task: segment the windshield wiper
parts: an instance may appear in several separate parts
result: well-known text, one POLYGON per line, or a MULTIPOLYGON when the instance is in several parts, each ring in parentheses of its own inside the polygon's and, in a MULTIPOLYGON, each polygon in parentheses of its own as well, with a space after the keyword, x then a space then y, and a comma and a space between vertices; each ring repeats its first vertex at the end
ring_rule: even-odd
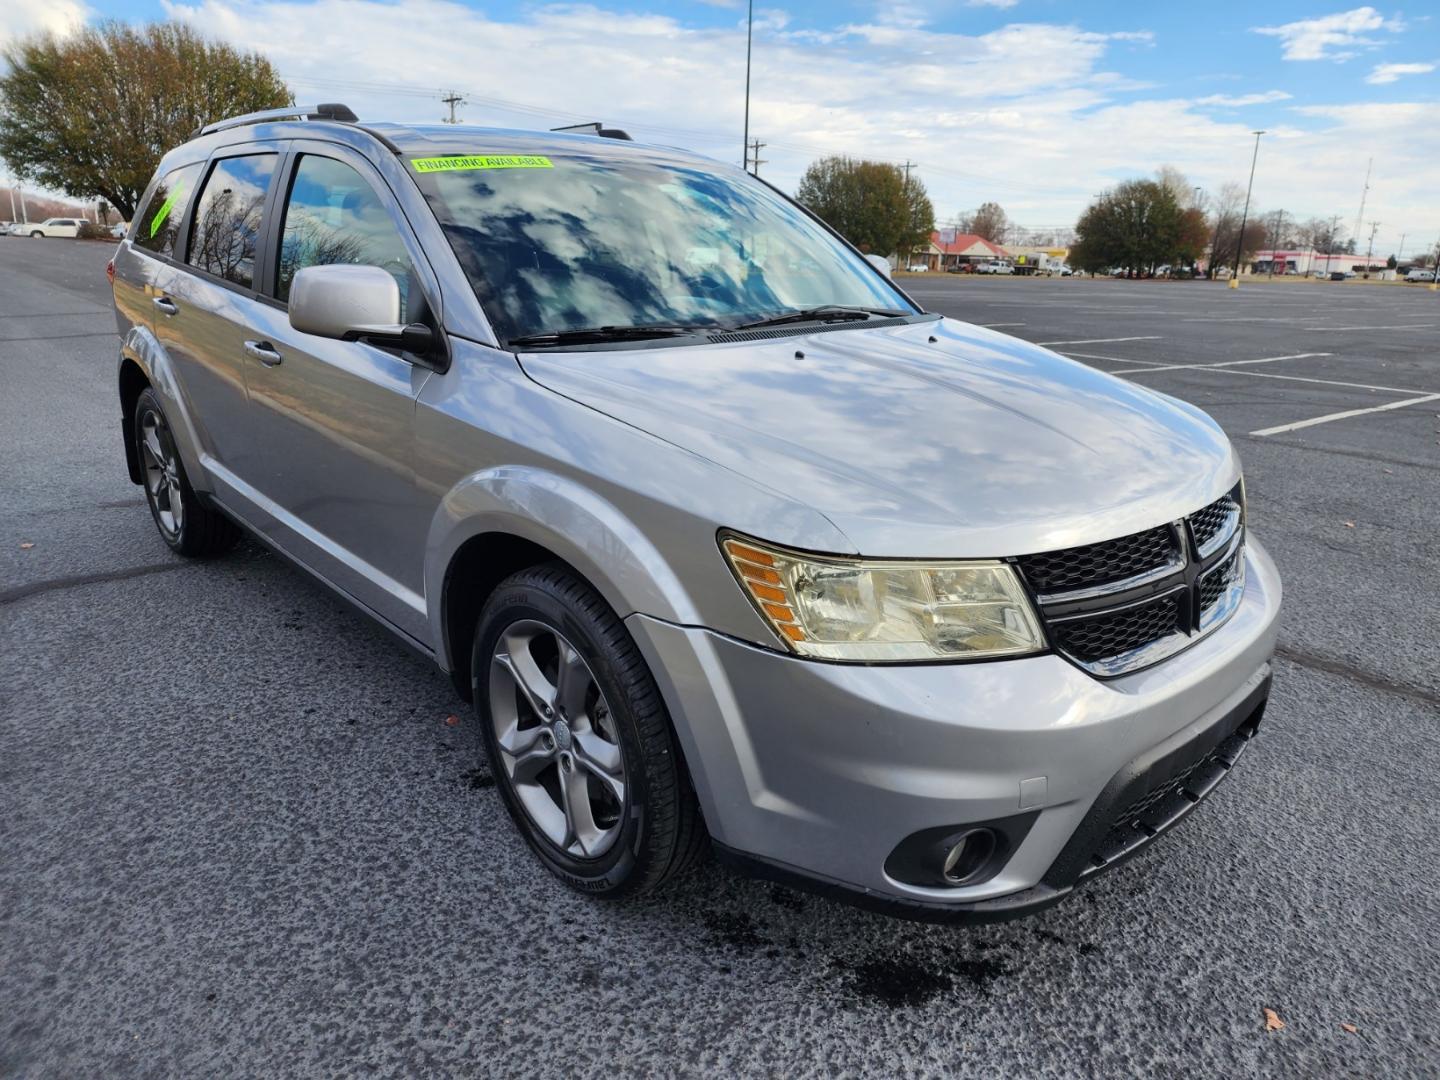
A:
POLYGON ((823 305, 797 311, 788 312, 735 326, 734 330, 741 330, 808 321, 840 321, 865 320, 875 316, 884 317, 897 317, 915 314, 906 310, 838 305, 823 305))
POLYGON ((606 326, 569 329, 539 333, 510 338, 506 341, 509 346, 539 346, 650 339, 685 335, 707 330, 714 327, 676 324, 651 324, 650 325, 606 326))

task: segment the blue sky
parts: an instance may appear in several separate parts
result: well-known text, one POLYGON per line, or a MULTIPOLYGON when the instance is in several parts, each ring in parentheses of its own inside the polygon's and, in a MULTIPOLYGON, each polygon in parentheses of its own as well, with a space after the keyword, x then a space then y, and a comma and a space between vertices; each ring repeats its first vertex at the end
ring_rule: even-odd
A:
MULTIPOLYGON (((791 187, 810 160, 829 151, 915 163, 943 221, 992 198, 1025 226, 1066 226, 1105 185, 1173 163, 1210 194, 1247 176, 1254 128, 1266 128, 1255 185, 1257 204, 1305 217, 1337 214, 1353 228, 1368 157, 1377 161, 1364 219, 1381 222, 1376 243, 1411 250, 1440 238, 1440 98, 1440 25, 1429 2, 1386 7, 1306 0, 1253 3, 1065 3, 1060 0, 868 0, 757 2, 751 131, 766 142, 764 173, 791 187)), ((500 126, 546 127, 599 118, 647 137, 738 162, 744 79, 744 0, 594 0, 581 4, 405 0, 7 0, 0 36, 106 17, 134 20, 174 17, 271 56, 301 99, 346 100, 365 118, 438 120, 444 87, 466 94, 465 121, 500 126)))

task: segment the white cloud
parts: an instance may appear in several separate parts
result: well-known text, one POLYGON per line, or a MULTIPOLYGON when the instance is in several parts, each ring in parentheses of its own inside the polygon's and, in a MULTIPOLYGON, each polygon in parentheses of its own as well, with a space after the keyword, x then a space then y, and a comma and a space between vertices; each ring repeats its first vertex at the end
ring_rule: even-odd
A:
POLYGON ((1214 94, 1197 99, 1196 105, 1233 108, 1270 103, 1291 99, 1292 95, 1283 91, 1274 90, 1266 92, 1240 95, 1214 94))
POLYGON ((68 33, 86 22, 93 12, 79 0, 7 0, 0 10, 0 46, 6 45, 17 38, 41 32, 68 33))
POLYGON ((1402 76, 1416 74, 1424 74, 1434 71, 1438 65, 1434 63, 1383 63, 1375 66, 1364 82, 1371 84, 1388 84, 1398 81, 1402 76))
POLYGON ((1283 44, 1283 59, 1303 61, 1327 59, 1343 60, 1357 55, 1354 47, 1373 47, 1381 43, 1375 39, 1364 36, 1367 32, 1382 30, 1396 32, 1403 28, 1403 21, 1398 18, 1387 20, 1373 7, 1366 6, 1335 14, 1301 20, 1277 26, 1252 28, 1253 32, 1279 38, 1283 44))
POLYGON ((978 7, 991 7, 999 9, 1008 9, 1017 5, 1021 0, 966 0, 967 6, 978 7))
MULTIPOLYGON (((917 163, 942 219, 993 197, 1030 227, 1069 226, 1096 192, 1127 176, 1148 176, 1162 162, 1172 163, 1209 190, 1230 179, 1246 180, 1254 140, 1243 115, 1226 116, 1187 97, 1157 97, 1155 91, 1107 69, 1107 53, 1118 46, 1113 36, 1069 25, 1021 24, 969 35, 875 22, 823 31, 786 29, 756 32, 750 134, 765 142, 766 176, 790 191, 813 158, 831 152, 917 163)), ((745 50, 743 21, 697 28, 667 14, 625 14, 593 4, 537 5, 506 21, 449 0, 173 0, 166 10, 218 36, 268 54, 302 100, 346 100, 363 118, 435 123, 444 113, 439 87, 453 87, 470 99, 460 113, 469 124, 535 128, 598 120, 630 130, 638 139, 684 146, 734 164, 740 160, 745 50)), ((1440 131, 1429 105, 1412 112, 1356 113, 1328 105, 1265 137, 1255 184, 1257 203, 1310 217, 1356 201, 1354 159, 1372 154, 1385 165, 1371 192, 1377 219, 1418 231, 1440 232, 1440 212, 1425 183, 1440 152, 1440 131)))

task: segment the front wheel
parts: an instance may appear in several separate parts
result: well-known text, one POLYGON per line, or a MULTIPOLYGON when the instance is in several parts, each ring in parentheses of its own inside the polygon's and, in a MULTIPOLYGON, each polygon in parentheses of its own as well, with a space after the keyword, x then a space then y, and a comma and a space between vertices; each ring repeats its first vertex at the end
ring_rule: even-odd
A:
POLYGON ((37 230, 35 231, 31 231, 29 235, 32 238, 42 238, 46 235, 42 232, 37 230))
POLYGON ((510 815, 543 864, 574 889, 605 898, 636 895, 654 888, 688 864, 706 840, 698 809, 658 688, 623 624, 596 591, 566 567, 556 564, 526 569, 505 580, 489 598, 479 618, 472 659, 476 711, 491 770, 510 815))

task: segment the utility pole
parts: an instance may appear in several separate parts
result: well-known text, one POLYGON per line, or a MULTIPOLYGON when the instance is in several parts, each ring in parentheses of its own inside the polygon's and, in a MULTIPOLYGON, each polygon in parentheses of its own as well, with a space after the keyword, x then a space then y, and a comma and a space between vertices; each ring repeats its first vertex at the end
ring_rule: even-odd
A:
POLYGON ((1433 292, 1440 290, 1440 241, 1437 241, 1435 256, 1432 262, 1432 280, 1429 286, 1429 290, 1433 292))
POLYGON ((453 125, 460 123, 456 116, 456 106, 465 102, 465 98, 452 90, 446 96, 441 98, 441 101, 449 106, 449 117, 442 122, 453 125))
POLYGON ((1372 221, 1366 259, 1365 273, 1364 274, 1365 280, 1369 280, 1373 253, 1373 248, 1374 238, 1379 226, 1380 222, 1376 221, 1372 221))
POLYGON ((747 170, 753 171, 754 175, 758 176, 759 172, 759 165, 767 163, 767 160, 759 158, 759 151, 768 144, 764 143, 757 138, 749 144, 752 153, 747 155, 747 170))
POLYGON ((16 215, 15 190, 14 186, 9 186, 8 191, 10 199, 11 211, 11 222, 17 220, 16 215))
MULTIPOLYGON (((900 167, 903 171, 902 186, 902 191, 906 204, 907 215, 910 220, 910 228, 914 229, 914 217, 911 211, 909 188, 910 171, 916 165, 907 159, 900 167)), ((906 246, 904 251, 896 254, 903 254, 903 265, 908 268, 910 264, 911 252, 908 245, 908 237, 905 242, 906 246)))
POLYGON ((1397 264, 1397 268, 1403 261, 1403 252, 1405 243, 1408 233, 1402 233, 1399 247, 1395 254, 1397 264))
POLYGON ((742 160, 748 159, 750 139, 748 134, 750 107, 751 69, 753 34, 753 0, 749 0, 747 19, 747 39, 744 114, 744 121, 742 145, 742 160))
POLYGON ((1245 203, 1239 233, 1233 274, 1229 284, 1229 288, 1238 288, 1240 265, 1243 250, 1244 230, 1248 217, 1248 212, 1251 196, 1260 140, 1265 130, 1254 131, 1255 139, 1255 146, 1252 158, 1252 164, 1245 203))

